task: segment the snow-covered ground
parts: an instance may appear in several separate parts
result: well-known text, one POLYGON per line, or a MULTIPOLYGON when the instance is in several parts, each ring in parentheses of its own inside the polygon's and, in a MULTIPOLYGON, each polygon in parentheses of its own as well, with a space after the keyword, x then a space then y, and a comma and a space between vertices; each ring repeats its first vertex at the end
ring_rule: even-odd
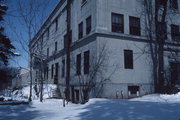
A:
POLYGON ((180 92, 179 94, 173 95, 156 95, 158 94, 149 95, 139 98, 128 100, 120 100, 98 99, 91 99, 88 103, 84 105, 78 104, 73 104, 69 103, 66 107, 63 107, 63 102, 62 100, 52 99, 45 99, 43 103, 39 102, 38 100, 34 100, 31 104, 27 105, 9 106, 0 106, 0 120, 179 120, 180 118, 180 92))

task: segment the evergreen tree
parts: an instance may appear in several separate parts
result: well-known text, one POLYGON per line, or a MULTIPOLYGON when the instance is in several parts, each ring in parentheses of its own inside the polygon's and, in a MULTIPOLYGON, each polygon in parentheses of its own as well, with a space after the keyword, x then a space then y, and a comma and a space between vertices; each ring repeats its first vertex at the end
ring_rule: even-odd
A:
POLYGON ((4 34, 4 27, 2 25, 3 20, 4 22, 3 15, 5 15, 8 8, 7 6, 3 4, 3 0, 0 0, 0 65, 6 65, 8 64, 8 60, 9 60, 11 56, 15 56, 14 52, 12 50, 16 48, 12 45, 12 44, 9 38, 5 35, 4 34))

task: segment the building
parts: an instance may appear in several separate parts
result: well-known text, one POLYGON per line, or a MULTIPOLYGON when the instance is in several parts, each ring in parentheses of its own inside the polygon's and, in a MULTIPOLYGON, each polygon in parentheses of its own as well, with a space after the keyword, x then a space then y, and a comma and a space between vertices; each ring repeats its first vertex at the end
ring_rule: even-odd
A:
MULTIPOLYGON (((150 41, 148 40, 145 22, 145 16, 142 3, 138 0, 73 0, 71 4, 70 24, 71 32, 71 40, 70 57, 71 61, 70 78, 70 95, 72 101, 80 101, 89 97, 120 98, 127 98, 139 96, 152 93, 154 92, 153 70, 150 49, 150 41)), ((62 95, 63 95, 66 87, 66 54, 65 47, 67 39, 67 21, 66 23, 67 15, 66 7, 67 1, 65 0, 60 0, 59 3, 30 43, 31 53, 35 53, 45 59, 44 76, 46 82, 57 84, 62 95)), ((164 53, 164 68, 166 72, 164 74, 168 80, 164 83, 178 84, 180 81, 180 75, 178 74, 180 67, 180 41, 179 37, 180 16, 179 12, 180 8, 180 0, 175 0, 172 2, 168 3, 168 15, 166 27, 167 34, 167 38, 164 53)), ((38 72, 39 65, 38 60, 34 60, 34 71, 38 72)))

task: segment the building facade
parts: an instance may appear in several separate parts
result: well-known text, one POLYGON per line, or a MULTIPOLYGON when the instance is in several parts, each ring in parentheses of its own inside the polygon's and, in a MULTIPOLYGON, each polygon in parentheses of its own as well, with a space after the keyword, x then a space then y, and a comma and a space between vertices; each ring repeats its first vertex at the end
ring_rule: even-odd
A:
MULTIPOLYGON (((89 97, 118 98, 129 98, 149 94, 154 92, 153 70, 150 49, 150 41, 148 40, 146 26, 146 15, 145 15, 142 2, 138 0, 72 0, 71 6, 70 23, 71 32, 70 65, 70 96, 73 101, 80 101, 89 97)), ((67 13, 66 8, 67 0, 60 0, 60 1, 29 45, 32 53, 44 60, 43 70, 44 82, 49 83, 57 84, 57 85, 63 98, 66 85, 66 54, 65 50, 67 38, 67 13)), ((178 3, 176 5, 173 1, 169 3, 168 12, 169 14, 167 20, 167 39, 164 52, 164 68, 167 73, 164 73, 167 79, 166 85, 169 81, 173 84, 179 84, 180 80, 179 72, 180 70, 180 38, 178 37, 180 33, 180 0, 173 0, 178 3)), ((38 77, 39 68, 39 64, 36 59, 33 59, 34 70, 38 77)))

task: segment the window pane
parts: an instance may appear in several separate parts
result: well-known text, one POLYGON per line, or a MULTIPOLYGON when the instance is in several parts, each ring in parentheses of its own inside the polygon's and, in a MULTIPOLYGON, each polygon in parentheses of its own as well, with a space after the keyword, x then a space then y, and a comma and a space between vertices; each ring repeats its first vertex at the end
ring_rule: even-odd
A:
POLYGON ((124 50, 124 61, 125 69, 133 69, 133 51, 131 50, 124 50))
POLYGON ((87 51, 85 52, 84 53, 84 74, 88 74, 89 72, 89 53, 91 52, 87 51))

